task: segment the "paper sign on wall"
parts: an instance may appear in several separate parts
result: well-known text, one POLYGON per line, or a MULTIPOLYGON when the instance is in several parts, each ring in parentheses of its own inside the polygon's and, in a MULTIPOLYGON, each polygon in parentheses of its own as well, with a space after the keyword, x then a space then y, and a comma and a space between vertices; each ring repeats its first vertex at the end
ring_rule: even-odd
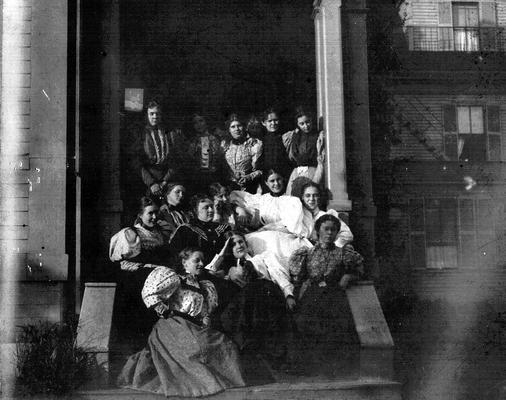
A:
POLYGON ((125 88, 125 110, 128 111, 141 112, 143 109, 143 89, 137 88, 125 88))

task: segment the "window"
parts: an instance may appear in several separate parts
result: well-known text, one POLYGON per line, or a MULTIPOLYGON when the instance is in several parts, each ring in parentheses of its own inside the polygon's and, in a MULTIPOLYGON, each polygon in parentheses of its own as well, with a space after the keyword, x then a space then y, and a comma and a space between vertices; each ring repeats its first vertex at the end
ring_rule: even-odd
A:
POLYGON ((438 8, 437 17, 427 15, 427 5, 417 2, 411 2, 412 15, 410 19, 414 25, 406 27, 410 50, 419 51, 460 51, 464 52, 479 51, 506 51, 506 29, 502 26, 498 26, 497 19, 496 2, 492 1, 474 2, 452 2, 443 0, 437 2, 438 8))
POLYGON ((479 51, 479 12, 477 3, 453 3, 452 7, 453 21, 454 45, 456 51, 479 51))
POLYGON ((444 152, 451 160, 472 161, 497 161, 501 160, 501 139, 499 117, 499 106, 491 106, 485 107, 476 105, 464 106, 445 105, 443 108, 444 134, 444 152))
POLYGON ((497 242, 495 231, 495 215, 494 206, 491 200, 486 198, 449 197, 447 198, 421 198, 409 200, 409 212, 410 237, 409 235, 411 265, 417 268, 440 269, 463 267, 475 267, 495 265, 498 261, 497 242))

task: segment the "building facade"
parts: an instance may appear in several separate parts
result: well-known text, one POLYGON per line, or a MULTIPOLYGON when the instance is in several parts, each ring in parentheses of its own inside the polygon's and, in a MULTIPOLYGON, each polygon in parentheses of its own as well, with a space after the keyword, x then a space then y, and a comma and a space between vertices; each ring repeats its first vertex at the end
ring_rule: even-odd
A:
POLYGON ((458 296, 464 282, 480 284, 485 279, 498 283, 502 280, 505 251, 504 244, 504 212, 506 144, 506 89, 504 32, 506 25, 506 3, 499 1, 452 2, 419 0, 404 3, 399 7, 393 44, 399 63, 398 71, 387 78, 393 105, 396 137, 391 146, 390 157, 393 164, 390 221, 398 228, 393 238, 396 243, 402 244, 399 259, 412 276, 412 283, 419 294, 431 296, 454 294, 458 296))

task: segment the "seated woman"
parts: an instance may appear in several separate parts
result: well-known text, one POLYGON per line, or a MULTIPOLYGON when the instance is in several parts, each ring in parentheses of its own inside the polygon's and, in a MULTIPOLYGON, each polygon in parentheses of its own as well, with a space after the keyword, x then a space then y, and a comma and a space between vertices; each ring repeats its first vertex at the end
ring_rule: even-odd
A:
POLYGON ((168 237, 170 239, 179 226, 189 222, 189 218, 182 206, 186 191, 185 187, 181 184, 176 182, 167 184, 166 199, 166 203, 160 207, 159 216, 161 221, 164 221, 161 225, 164 232, 168 237))
POLYGON ((262 155, 263 148, 262 141, 247 136, 242 122, 237 114, 231 114, 226 124, 230 137, 222 141, 221 145, 225 158, 228 167, 227 172, 227 179, 232 187, 238 190, 244 190, 252 193, 256 193, 259 187, 260 179, 262 172, 260 166, 260 159, 262 155))
POLYGON ((246 352, 262 353, 270 358, 283 356, 285 352, 283 347, 284 341, 283 335, 287 330, 285 299, 282 291, 269 272, 267 264, 270 260, 260 255, 253 256, 248 255, 248 246, 244 235, 236 231, 230 232, 231 246, 234 263, 228 269, 226 277, 237 286, 236 294, 226 309, 221 315, 222 328, 238 345, 240 349, 246 352))
POLYGON ((198 279, 204 267, 204 254, 196 248, 186 248, 180 254, 184 271, 159 266, 148 276, 142 290, 142 298, 146 306, 155 311, 159 318, 148 338, 147 347, 129 358, 118 378, 118 384, 124 387, 151 392, 168 396, 188 396, 194 397, 211 395, 232 387, 245 386, 237 351, 233 343, 220 332, 210 328, 210 315, 217 306, 217 295, 212 282, 198 279))
MULTIPOLYGON (((223 256, 226 251, 227 245, 227 238, 226 233, 232 229, 228 224, 224 224, 213 222, 214 214, 214 202, 206 194, 197 194, 192 197, 190 206, 195 216, 189 223, 179 226, 173 236, 170 242, 170 249, 172 254, 177 254, 183 249, 189 246, 197 247, 202 251, 207 269, 211 271, 219 271, 219 265, 223 260, 223 256)), ((212 281, 216 288, 220 297, 220 309, 226 306, 233 291, 230 286, 230 282, 226 281, 218 272, 214 274, 208 274, 205 278, 212 281)), ((172 258, 173 263, 178 261, 172 258)))
POLYGON ((337 247, 335 243, 340 227, 340 221, 335 216, 326 214, 316 220, 314 229, 317 233, 318 243, 312 248, 302 248, 294 252, 289 260, 289 269, 295 289, 296 312, 294 318, 296 329, 299 334, 299 341, 293 346, 292 351, 298 354, 308 352, 302 356, 292 358, 304 360, 305 365, 311 369, 312 365, 308 360, 309 355, 314 361, 315 365, 324 364, 330 356, 335 357, 340 344, 350 340, 346 336, 351 335, 350 316, 347 300, 344 290, 363 273, 363 258, 349 246, 337 247))
POLYGON ((340 220, 340 229, 335 244, 339 247, 343 247, 344 245, 353 241, 353 235, 347 224, 339 218, 338 213, 334 210, 324 211, 320 209, 321 199, 320 186, 312 182, 309 182, 302 186, 300 199, 303 205, 304 210, 303 225, 306 227, 311 227, 308 236, 312 243, 317 243, 317 236, 316 232, 313 228, 316 220, 323 215, 327 214, 331 214, 340 220))
POLYGON ((176 230, 170 242, 171 253, 176 254, 189 245, 200 248, 204 255, 205 263, 207 264, 212 261, 213 257, 222 249, 226 241, 226 232, 232 230, 228 224, 224 223, 213 222, 214 214, 214 201, 206 194, 195 194, 190 201, 190 207, 194 215, 190 222, 179 226, 176 230))
POLYGON ((237 223, 235 210, 235 206, 232 205, 229 198, 230 194, 229 190, 224 186, 217 182, 210 184, 208 188, 208 193, 213 200, 214 204, 214 213, 213 222, 224 224, 229 224, 233 230, 234 228, 235 230, 237 223))
POLYGON ((283 134, 282 139, 290 160, 295 166, 288 180, 286 191, 288 195, 300 196, 300 192, 297 183, 301 178, 307 178, 317 183, 321 182, 323 178, 324 146, 323 132, 318 133, 314 126, 312 116, 302 108, 298 108, 295 115, 296 129, 283 134))
POLYGON ((139 295, 146 278, 155 267, 169 265, 169 253, 166 239, 158 225, 158 207, 150 197, 141 197, 138 215, 133 226, 125 228, 112 237, 110 243, 109 256, 111 261, 120 263, 121 270, 119 275, 118 290, 118 322, 122 326, 124 322, 134 340, 137 335, 142 336, 148 333, 154 321, 146 312, 139 295), (129 317, 132 313, 137 316, 133 320, 129 317))

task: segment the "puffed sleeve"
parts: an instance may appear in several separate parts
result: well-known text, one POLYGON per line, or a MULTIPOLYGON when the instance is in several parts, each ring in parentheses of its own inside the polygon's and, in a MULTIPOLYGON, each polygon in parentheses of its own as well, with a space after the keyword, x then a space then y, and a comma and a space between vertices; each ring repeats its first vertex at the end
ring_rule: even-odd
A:
POLYGON ((225 139, 222 139, 220 143, 220 147, 222 152, 225 153, 227 152, 230 146, 230 141, 225 139))
POLYGON ((293 136, 295 132, 295 130, 291 131, 289 131, 283 134, 282 137, 282 141, 285 148, 288 152, 293 140, 293 136))
POLYGON ((141 252, 141 242, 139 237, 133 228, 124 228, 113 236, 110 241, 109 254, 111 261, 121 261, 129 259, 138 256, 141 252))
POLYGON ((288 266, 291 278, 295 286, 300 286, 301 282, 305 279, 307 258, 311 249, 307 248, 300 248, 292 253, 290 257, 288 262, 288 266))
POLYGON ((166 267, 157 267, 150 273, 146 279, 142 290, 141 295, 146 307, 151 308, 161 302, 165 302, 179 289, 181 284, 180 279, 174 270, 166 267))
POLYGON ((345 269, 345 273, 354 275, 358 276, 362 275, 364 271, 363 264, 364 260, 361 254, 355 251, 351 245, 347 244, 342 248, 343 254, 343 262, 345 269))

